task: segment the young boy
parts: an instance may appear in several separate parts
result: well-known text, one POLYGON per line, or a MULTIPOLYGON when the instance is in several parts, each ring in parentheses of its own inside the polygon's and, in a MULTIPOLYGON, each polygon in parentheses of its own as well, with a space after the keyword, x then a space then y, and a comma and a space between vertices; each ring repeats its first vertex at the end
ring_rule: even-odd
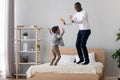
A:
POLYGON ((49 31, 52 37, 52 45, 51 52, 52 52, 54 57, 53 58, 50 64, 51 66, 54 65, 56 66, 59 61, 61 57, 60 50, 59 51, 59 46, 64 46, 64 43, 62 37, 65 32, 63 28, 62 27, 62 32, 60 32, 59 26, 54 26, 50 29, 49 27, 49 31), (57 60, 56 58, 57 56, 57 60))

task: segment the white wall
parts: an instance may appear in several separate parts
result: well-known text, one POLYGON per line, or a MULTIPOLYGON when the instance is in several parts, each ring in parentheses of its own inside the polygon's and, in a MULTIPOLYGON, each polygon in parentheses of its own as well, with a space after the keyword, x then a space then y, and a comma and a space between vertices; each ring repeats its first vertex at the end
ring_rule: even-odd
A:
POLYGON ((76 34, 77 34, 78 29, 77 25, 73 25, 69 27, 64 27, 66 26, 61 25, 59 19, 62 17, 66 19, 67 20, 69 15, 73 15, 75 12, 74 8, 74 4, 76 1, 80 1, 82 4, 83 8, 87 10, 89 14, 89 19, 91 27, 92 33, 90 37, 87 45, 88 47, 99 48, 105 48, 106 56, 105 71, 105 75, 108 76, 117 76, 118 73, 120 73, 120 69, 118 69, 115 63, 111 57, 112 54, 115 50, 116 49, 120 47, 120 42, 115 42, 116 36, 116 32, 117 34, 120 24, 120 11, 119 6, 120 0, 15 0, 15 25, 24 24, 22 25, 29 26, 35 24, 42 28, 41 37, 42 41, 41 42, 41 61, 44 62, 48 62, 49 60, 50 39, 50 36, 48 32, 47 27, 55 25, 58 25, 65 28, 66 32, 64 36, 65 47, 75 47, 76 34))

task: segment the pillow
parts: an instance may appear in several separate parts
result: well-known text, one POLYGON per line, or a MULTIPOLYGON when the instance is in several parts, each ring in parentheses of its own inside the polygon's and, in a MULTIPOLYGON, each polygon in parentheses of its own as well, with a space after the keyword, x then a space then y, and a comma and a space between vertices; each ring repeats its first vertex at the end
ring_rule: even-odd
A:
POLYGON ((96 62, 95 59, 95 52, 91 52, 90 54, 89 52, 89 57, 90 63, 95 63, 96 62))
MULTIPOLYGON (((90 54, 89 52, 89 57, 90 63, 95 63, 96 62, 95 59, 95 52, 91 52, 90 54)), ((76 62, 78 62, 80 60, 78 56, 78 55, 73 56, 75 57, 76 62)))
POLYGON ((74 55, 75 59, 75 62, 81 61, 80 60, 79 58, 78 55, 74 55))
POLYGON ((74 63, 75 57, 72 55, 61 55, 61 58, 58 64, 65 64, 70 63, 74 63))

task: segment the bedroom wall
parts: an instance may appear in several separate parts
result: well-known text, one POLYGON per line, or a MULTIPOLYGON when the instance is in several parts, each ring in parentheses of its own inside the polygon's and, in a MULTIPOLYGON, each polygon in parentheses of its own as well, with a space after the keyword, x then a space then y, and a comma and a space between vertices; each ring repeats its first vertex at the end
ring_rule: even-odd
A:
POLYGON ((120 73, 120 69, 117 68, 116 64, 111 57, 112 54, 115 50, 116 49, 120 47, 120 42, 116 42, 115 40, 116 38, 116 34, 118 31, 120 24, 120 11, 119 6, 120 0, 15 0, 15 26, 21 24, 26 25, 24 26, 29 26, 33 24, 35 24, 42 28, 41 33, 41 57, 40 55, 41 61, 42 63, 47 62, 49 62, 49 58, 50 40, 50 36, 47 29, 49 26, 58 25, 61 27, 64 27, 66 32, 64 36, 65 47, 75 47, 75 42, 76 36, 78 29, 77 25, 74 25, 66 27, 60 24, 59 18, 60 19, 62 16, 66 21, 68 19, 69 15, 73 15, 75 13, 74 6, 73 6, 76 1, 80 1, 81 2, 84 9, 88 11, 89 15, 89 19, 91 27, 92 33, 88 41, 87 47, 98 48, 105 48, 106 58, 105 69, 105 75, 108 76, 117 76, 118 73, 120 73))

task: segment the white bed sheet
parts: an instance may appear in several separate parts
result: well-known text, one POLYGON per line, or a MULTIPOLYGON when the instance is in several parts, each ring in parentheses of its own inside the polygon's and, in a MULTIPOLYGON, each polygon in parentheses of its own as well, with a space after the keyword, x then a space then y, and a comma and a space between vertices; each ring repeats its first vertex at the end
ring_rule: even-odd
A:
POLYGON ((104 67, 102 63, 98 62, 94 62, 96 63, 91 63, 87 65, 76 64, 74 63, 64 64, 60 64, 56 66, 49 66, 50 63, 47 63, 38 65, 30 66, 30 69, 29 67, 26 73, 27 78, 30 78, 33 74, 34 76, 35 72, 43 73, 44 72, 60 73, 67 73, 71 74, 76 73, 81 73, 79 74, 83 73, 92 74, 102 73, 103 69, 103 67, 104 67))

